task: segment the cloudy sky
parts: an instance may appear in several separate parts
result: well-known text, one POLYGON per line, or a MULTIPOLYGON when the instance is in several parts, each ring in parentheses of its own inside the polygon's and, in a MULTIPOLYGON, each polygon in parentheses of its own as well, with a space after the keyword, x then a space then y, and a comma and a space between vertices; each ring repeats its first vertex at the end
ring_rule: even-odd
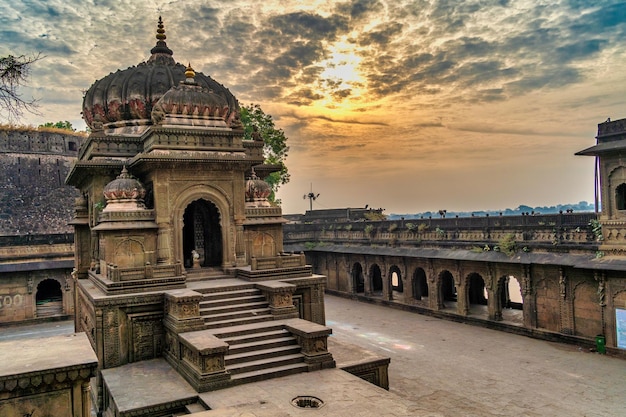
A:
POLYGON ((158 15, 163 15, 168 44, 178 62, 187 63, 230 88, 242 104, 259 103, 288 135, 290 150, 287 162, 292 180, 279 191, 285 213, 304 212, 310 203, 302 197, 312 189, 320 195, 313 208, 380 206, 388 213, 410 213, 431 210, 470 210, 515 208, 521 204, 533 206, 593 201, 593 158, 574 156, 575 152, 593 145, 598 123, 626 117, 626 3, 600 0, 464 0, 220 1, 0 0, 0 56, 42 53, 46 57, 34 66, 24 96, 39 98, 41 115, 27 115, 22 122, 35 125, 48 121, 67 120, 84 130, 81 114, 82 94, 96 79, 146 60, 154 44, 158 15))

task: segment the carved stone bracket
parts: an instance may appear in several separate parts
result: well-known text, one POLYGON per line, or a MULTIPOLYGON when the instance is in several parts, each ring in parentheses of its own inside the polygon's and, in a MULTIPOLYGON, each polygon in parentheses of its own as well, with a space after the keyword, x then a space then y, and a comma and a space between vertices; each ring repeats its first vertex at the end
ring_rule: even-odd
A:
POLYGON ((221 388, 227 386, 230 380, 230 373, 226 371, 224 357, 227 353, 229 348, 227 343, 222 341, 206 330, 179 334, 178 338, 179 348, 178 366, 181 373, 186 380, 199 392, 204 392, 221 388))
POLYGON ((269 281, 257 284, 257 288, 263 292, 270 304, 270 310, 275 319, 298 318, 298 312, 293 303, 293 294, 297 288, 296 285, 291 284, 278 281, 269 281))
POLYGON ((169 291, 165 293, 165 323, 167 327, 176 333, 188 332, 201 329, 205 326, 199 311, 199 304, 202 299, 202 294, 188 289, 181 289, 169 291))
POLYGON ((290 331, 296 338, 299 344, 302 348, 302 353, 305 357, 305 362, 308 366, 310 371, 335 367, 335 362, 332 356, 328 350, 327 338, 332 333, 332 329, 328 327, 304 320, 296 319, 286 321, 286 329, 290 331))

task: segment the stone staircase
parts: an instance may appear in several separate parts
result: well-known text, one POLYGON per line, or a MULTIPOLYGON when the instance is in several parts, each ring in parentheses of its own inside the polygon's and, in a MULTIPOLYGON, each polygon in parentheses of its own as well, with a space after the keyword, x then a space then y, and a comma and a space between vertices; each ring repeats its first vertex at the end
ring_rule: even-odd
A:
POLYGON ((307 371, 308 367, 301 352, 302 349, 293 335, 285 329, 282 323, 274 320, 268 302, 262 292, 251 284, 247 286, 242 285, 232 288, 222 288, 203 293, 203 299, 200 303, 200 315, 204 320, 205 326, 214 336, 229 344, 228 354, 224 358, 225 368, 230 374, 232 384, 238 384, 283 376, 307 371))
POLYGON ((229 328, 223 328, 214 333, 214 335, 229 344, 229 352, 224 358, 226 368, 231 375, 232 384, 238 384, 283 376, 307 371, 308 365, 304 363, 304 356, 301 352, 301 347, 294 336, 279 323, 266 322, 268 323, 236 326, 229 328))
POLYGON ((260 290, 256 289, 251 285, 249 288, 241 288, 230 290, 224 290, 213 292, 203 294, 203 299, 200 303, 200 314, 203 318, 207 329, 213 329, 245 324, 259 323, 274 320, 265 297, 260 290))

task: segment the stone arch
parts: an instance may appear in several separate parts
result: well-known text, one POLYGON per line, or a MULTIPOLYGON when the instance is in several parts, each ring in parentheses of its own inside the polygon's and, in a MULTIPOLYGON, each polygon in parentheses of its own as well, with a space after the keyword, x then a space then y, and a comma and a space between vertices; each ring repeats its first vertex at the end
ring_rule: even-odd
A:
POLYGON ((48 278, 43 280, 38 284, 35 298, 36 304, 36 317, 46 317, 59 315, 63 315, 63 293, 61 285, 57 280, 48 278))
POLYGON ((114 256, 114 262, 118 267, 125 268, 130 268, 143 267, 146 261, 145 250, 143 243, 135 239, 124 239, 116 244, 114 256))
POLYGON ((403 291, 403 283, 402 274, 400 268, 396 265, 392 265, 389 269, 389 277, 390 287, 392 291, 396 291, 402 293, 403 291))
POLYGON ((266 257, 276 256, 276 244, 274 238, 271 234, 263 232, 258 232, 260 233, 255 233, 252 239, 252 256, 257 258, 266 257))
POLYGON ((378 265, 374 263, 370 266, 369 273, 371 289, 372 293, 378 295, 382 294, 383 290, 383 285, 381 269, 378 265))
POLYGON ((483 278, 479 273, 473 272, 466 277, 467 286, 468 305, 487 305, 488 299, 486 292, 485 283, 483 278))
MULTIPOLYGON (((231 219, 233 215, 231 202, 226 194, 219 188, 202 184, 198 185, 194 185, 180 192, 173 205, 172 216, 172 222, 174 226, 174 242, 173 255, 176 259, 186 261, 190 254, 185 253, 184 233, 185 219, 185 211, 194 201, 203 200, 215 207, 215 209, 219 216, 216 225, 218 225, 220 230, 219 238, 221 243, 221 266, 230 266, 235 265, 235 248, 233 225, 231 219)), ((214 253, 213 258, 217 257, 214 253)))
POLYGON ((600 305, 597 292, 597 283, 594 281, 584 281, 577 284, 573 291, 574 323, 574 334, 579 336, 590 337, 594 337, 599 334, 603 333, 602 326, 602 308, 600 305))
POLYGON ((523 310, 522 284, 520 282, 514 275, 503 275, 498 281, 497 296, 500 301, 501 307, 503 308, 519 310, 523 310))
POLYGON ((363 270, 362 265, 358 262, 354 262, 351 273, 352 277, 353 287, 353 291, 356 293, 365 293, 365 286, 363 270))
POLYGON ((428 282, 425 270, 421 267, 417 267, 414 271, 412 278, 412 297, 416 300, 420 300, 429 296, 428 290, 428 282))
POLYGON ((458 301, 458 297, 456 285, 453 276, 451 272, 447 270, 444 270, 439 273, 438 277, 438 281, 440 294, 440 298, 444 308, 446 302, 452 303, 456 303, 458 301))
POLYGON ((608 206, 612 212, 611 215, 616 215, 619 213, 623 213, 626 208, 626 167, 622 166, 618 166, 610 172, 608 176, 609 192, 608 191, 609 197, 613 201, 607 202, 608 206))
POLYGON ((536 299, 536 311, 537 327, 557 332, 560 331, 560 293, 557 279, 543 279, 537 282, 535 293, 536 299))

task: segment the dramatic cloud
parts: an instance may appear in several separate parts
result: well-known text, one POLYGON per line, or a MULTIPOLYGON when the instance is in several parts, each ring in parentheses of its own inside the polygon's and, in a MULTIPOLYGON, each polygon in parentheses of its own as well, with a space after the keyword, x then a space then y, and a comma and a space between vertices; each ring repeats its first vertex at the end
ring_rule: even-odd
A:
POLYGON ((168 43, 178 61, 192 66, 229 87, 242 103, 259 103, 288 134, 291 150, 288 162, 293 181, 280 191, 286 213, 306 209, 299 197, 313 182, 324 208, 364 204, 347 198, 360 188, 370 204, 399 212, 437 208, 447 204, 450 209, 493 209, 508 206, 563 203, 593 198, 593 162, 572 155, 593 143, 596 124, 608 118, 626 117, 623 103, 625 79, 626 3, 598 0, 349 0, 192 2, 164 1, 126 2, 98 0, 32 0, 21 2, 0 0, 0 55, 41 53, 47 57, 36 65, 24 94, 40 98, 42 116, 28 116, 23 122, 36 125, 47 121, 68 120, 80 127, 82 94, 96 79, 146 60, 154 43, 157 17, 163 15, 168 43), (510 179, 523 173, 524 181, 510 179))

